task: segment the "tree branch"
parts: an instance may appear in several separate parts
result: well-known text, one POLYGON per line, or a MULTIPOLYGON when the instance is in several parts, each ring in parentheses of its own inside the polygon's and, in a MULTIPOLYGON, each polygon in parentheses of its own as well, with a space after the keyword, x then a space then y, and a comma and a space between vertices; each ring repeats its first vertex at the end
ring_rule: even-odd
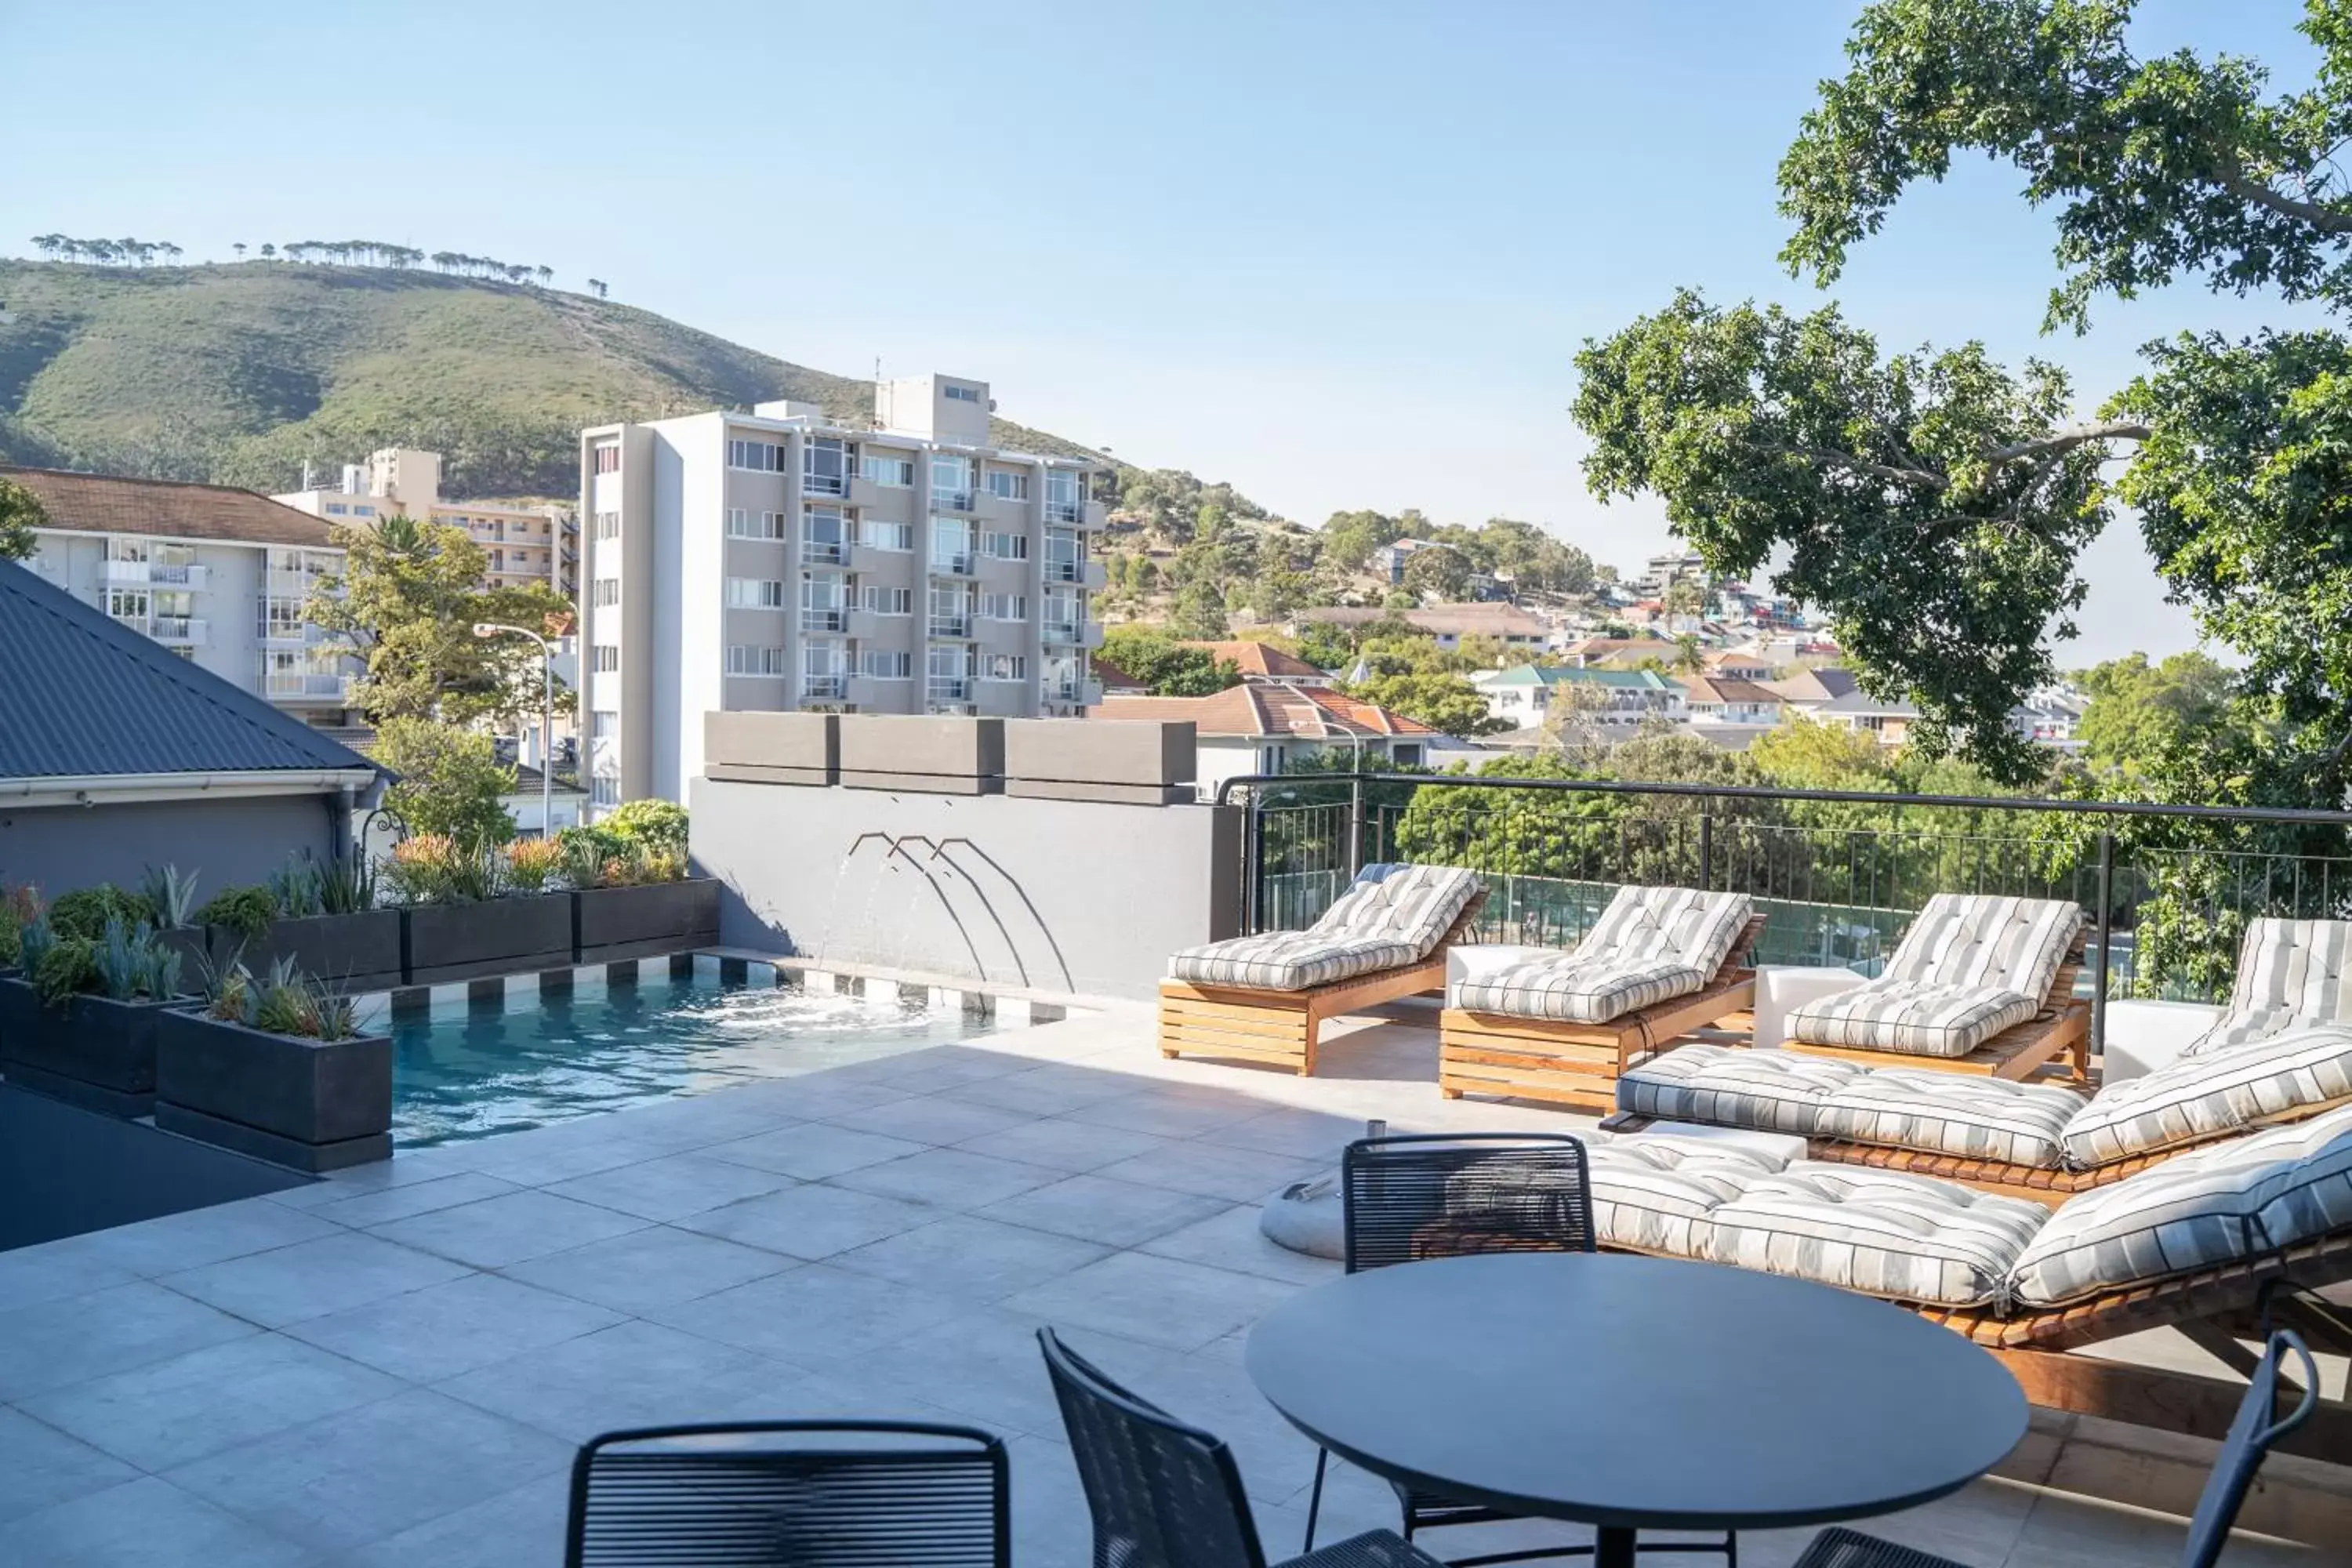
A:
POLYGON ((1836 467, 1893 482, 1940 489, 1948 486, 1948 478, 1931 469, 1902 468, 1874 463, 1835 449, 1762 444, 1755 449, 1768 453, 1799 458, 1819 466, 1836 467))
POLYGON ((2058 455, 2084 444, 2110 439, 2147 439, 2152 433, 2152 426, 2137 420, 2108 420, 2061 427, 2045 436, 1988 449, 1984 455, 1987 464, 1999 467, 2023 458, 2058 455))
POLYGON ((2225 190, 2255 206, 2306 223, 2327 234, 2352 234, 2352 211, 2326 203, 2313 202, 2286 195, 2234 166, 2221 173, 2216 179, 2225 190))

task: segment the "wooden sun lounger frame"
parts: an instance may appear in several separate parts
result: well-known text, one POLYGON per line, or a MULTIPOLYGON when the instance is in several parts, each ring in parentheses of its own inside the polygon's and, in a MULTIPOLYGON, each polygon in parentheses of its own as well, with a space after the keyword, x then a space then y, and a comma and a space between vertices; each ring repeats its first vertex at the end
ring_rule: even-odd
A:
POLYGON ((1468 934, 1487 897, 1483 888, 1473 896, 1443 938, 1426 956, 1408 966, 1368 973, 1299 991, 1202 984, 1173 979, 1164 980, 1159 989, 1159 1046, 1163 1058, 1184 1055, 1252 1061, 1286 1068, 1302 1077, 1314 1074, 1322 1022, 1386 1002, 1445 987, 1447 951, 1468 934))
POLYGON ((1850 1061, 1871 1068, 1903 1067, 2021 1080, 2045 1075, 2050 1063, 2063 1053, 2068 1058, 2067 1071, 2076 1083, 2090 1082, 2089 1044, 2091 1003, 2074 994, 2085 960, 2088 922, 2080 922, 2038 1012, 1991 1037, 1966 1056, 1951 1058, 1881 1049, 1818 1045, 1784 1037, 1781 1048, 1813 1056, 1850 1061))
POLYGON ((1596 1024, 1537 1018, 1451 1007, 1441 1013, 1439 1087, 1444 1099, 1473 1093, 1565 1103, 1586 1109, 1613 1110, 1616 1080, 1627 1068, 1664 1050, 1691 1032, 1754 1007, 1756 978, 1750 957, 1768 919, 1760 914, 1748 918, 1717 972, 1700 990, 1596 1024))

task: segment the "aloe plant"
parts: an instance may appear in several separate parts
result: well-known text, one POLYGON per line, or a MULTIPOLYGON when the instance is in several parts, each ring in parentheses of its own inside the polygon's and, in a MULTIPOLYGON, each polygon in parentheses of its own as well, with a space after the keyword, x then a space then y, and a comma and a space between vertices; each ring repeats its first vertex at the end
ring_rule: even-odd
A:
POLYGON ((199 872, 181 873, 175 865, 168 864, 161 868, 147 867, 142 877, 140 892, 152 909, 156 924, 163 928, 184 927, 193 921, 199 872))

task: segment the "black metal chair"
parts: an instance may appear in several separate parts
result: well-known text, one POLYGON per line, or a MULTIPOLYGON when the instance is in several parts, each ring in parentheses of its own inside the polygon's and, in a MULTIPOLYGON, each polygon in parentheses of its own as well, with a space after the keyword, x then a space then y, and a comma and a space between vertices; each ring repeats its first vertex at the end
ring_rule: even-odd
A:
MULTIPOLYGON (((2303 1340, 2291 1330, 2272 1332, 2198 1504, 2182 1559, 2184 1568, 2215 1568, 2251 1484, 2270 1447, 2309 1418, 2318 1402, 2318 1369, 2303 1340), (2286 1416, 2273 1420, 2283 1360, 2290 1351, 2298 1359, 2303 1397, 2286 1416)), ((1842 1527, 1823 1532, 1810 1544, 1795 1568, 1968 1568, 1951 1560, 1842 1527)))
MULTIPOLYGON (((1047 1328, 1038 1336, 1093 1520, 1095 1568, 1266 1568, 1266 1561, 1236 1465, 1227 1447, 1215 1436, 1182 1423, 1122 1387, 1068 1348, 1047 1328)), ((1391 1532, 1375 1531, 1288 1561, 1282 1568, 1447 1568, 1391 1532)))
POLYGON ((566 1557, 568 1568, 1010 1568, 1008 1456, 998 1437, 975 1428, 909 1422, 785 1421, 690 1425, 615 1431, 583 1446, 573 1465, 566 1557))

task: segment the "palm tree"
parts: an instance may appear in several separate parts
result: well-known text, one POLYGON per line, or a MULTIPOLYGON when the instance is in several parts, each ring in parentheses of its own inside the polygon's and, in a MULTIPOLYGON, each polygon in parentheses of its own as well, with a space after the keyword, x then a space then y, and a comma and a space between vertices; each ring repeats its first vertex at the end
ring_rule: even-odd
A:
POLYGON ((1672 666, 1677 673, 1696 674, 1705 669, 1705 660, 1699 637, 1696 633, 1685 632, 1675 638, 1677 652, 1672 666))
POLYGON ((242 261, 246 256, 247 246, 242 242, 236 242, 232 244, 232 248, 237 260, 242 261))

